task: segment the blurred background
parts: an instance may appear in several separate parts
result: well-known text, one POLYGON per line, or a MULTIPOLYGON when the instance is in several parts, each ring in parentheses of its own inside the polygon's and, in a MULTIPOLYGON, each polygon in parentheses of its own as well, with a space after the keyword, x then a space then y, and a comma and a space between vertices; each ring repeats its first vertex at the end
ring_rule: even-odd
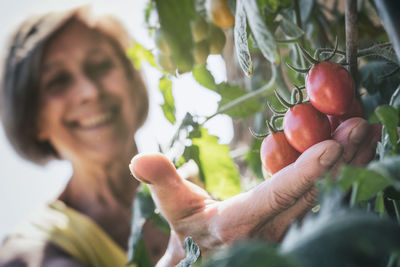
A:
MULTIPOLYGON (((68 180, 72 173, 69 163, 54 160, 45 166, 38 166, 23 159, 16 154, 4 135, 2 126, 0 126, 0 241, 20 221, 36 208, 58 196, 61 190, 68 180)), ((14 28, 29 15, 56 10, 63 10, 82 5, 90 5, 95 13, 106 13, 114 15, 123 23, 135 40, 149 49, 154 48, 154 44, 144 24, 144 10, 149 0, 95 0, 89 1, 67 0, 15 0, 11 1, 0 0, 0 44, 1 58, 5 58, 7 40, 14 28)), ((158 81, 161 76, 159 72, 146 64, 143 69, 150 97, 150 108, 148 120, 135 136, 140 152, 158 152, 158 144, 164 144, 168 142, 176 129, 164 118, 160 105, 164 100, 158 90, 158 81)), ((202 115, 210 115, 216 111, 219 98, 216 94, 201 87, 192 77, 191 73, 187 73, 176 78, 173 82, 173 92, 175 99, 177 122, 181 120, 187 112, 202 115)), ((219 136, 221 143, 229 143, 233 136, 231 118, 220 114, 205 124, 212 134, 219 136)), ((226 81, 225 65, 222 59, 219 55, 208 57, 208 65, 217 82, 226 81)))

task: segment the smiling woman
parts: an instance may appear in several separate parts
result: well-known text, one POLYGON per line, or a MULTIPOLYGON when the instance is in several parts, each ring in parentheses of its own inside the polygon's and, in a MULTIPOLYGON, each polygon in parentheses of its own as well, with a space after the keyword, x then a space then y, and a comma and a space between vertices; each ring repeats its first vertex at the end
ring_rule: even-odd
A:
MULTIPOLYGON (((139 182, 131 178, 127 165, 132 156, 138 153, 132 137, 146 119, 148 108, 147 92, 140 73, 134 69, 125 53, 129 40, 121 25, 111 17, 93 17, 87 8, 79 8, 67 12, 47 14, 29 19, 19 27, 12 38, 9 53, 5 63, 1 97, 2 120, 6 135, 17 152, 28 160, 41 164, 53 158, 65 159, 72 164, 73 174, 67 185, 55 201, 47 205, 23 226, 10 234, 0 249, 0 266, 24 263, 30 266, 41 266, 50 261, 62 262, 67 266, 78 266, 82 264, 96 266, 123 266, 126 262, 125 252, 129 235, 132 204, 139 182)), ((159 259, 166 246, 168 236, 149 225, 144 227, 144 240, 154 261, 159 259)))

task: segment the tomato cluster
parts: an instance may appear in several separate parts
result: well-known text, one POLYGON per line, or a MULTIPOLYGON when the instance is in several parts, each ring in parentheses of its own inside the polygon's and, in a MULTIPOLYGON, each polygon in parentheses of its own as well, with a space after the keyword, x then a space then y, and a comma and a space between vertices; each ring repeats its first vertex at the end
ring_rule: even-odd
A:
MULTIPOLYGON (((281 131, 273 130, 272 133, 265 137, 260 149, 260 156, 264 169, 271 175, 295 161, 305 150, 317 143, 331 138, 335 130, 339 124, 352 117, 364 117, 363 110, 361 103, 355 96, 355 87, 354 82, 349 72, 339 63, 325 61, 314 64, 307 73, 305 87, 309 101, 303 101, 302 89, 298 87, 292 92, 292 103, 289 103, 276 92, 276 96, 287 109, 284 113, 275 110, 270 106, 275 115, 283 118, 283 125, 281 131)), ((274 126, 269 123, 268 128, 271 130, 274 126)))

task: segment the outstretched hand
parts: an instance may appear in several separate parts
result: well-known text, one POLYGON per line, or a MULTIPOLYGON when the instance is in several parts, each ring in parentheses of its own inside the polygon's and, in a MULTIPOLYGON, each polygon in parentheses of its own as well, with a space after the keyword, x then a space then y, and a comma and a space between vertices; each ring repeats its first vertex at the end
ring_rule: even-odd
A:
POLYGON ((236 240, 247 238, 253 236, 261 237, 266 240, 277 242, 281 240, 288 227, 293 220, 300 217, 315 205, 317 193, 314 184, 324 172, 337 169, 343 163, 365 164, 373 158, 379 134, 379 127, 371 125, 361 118, 354 118, 345 122, 335 131, 334 140, 327 140, 313 146, 307 150, 294 162, 248 192, 242 193, 223 201, 214 201, 205 190, 180 177, 172 163, 163 154, 140 154, 133 158, 130 167, 132 173, 138 180, 147 183, 155 203, 169 223, 171 228, 171 236, 167 251, 158 266, 174 266, 185 256, 182 245, 185 237, 191 236, 204 253, 214 248, 229 244, 236 240))

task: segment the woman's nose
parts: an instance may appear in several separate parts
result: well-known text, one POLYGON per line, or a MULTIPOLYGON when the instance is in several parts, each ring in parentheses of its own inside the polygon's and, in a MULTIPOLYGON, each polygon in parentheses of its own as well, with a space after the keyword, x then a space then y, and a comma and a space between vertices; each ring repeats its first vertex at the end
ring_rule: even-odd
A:
POLYGON ((79 100, 84 102, 94 100, 98 98, 101 94, 102 90, 100 84, 95 81, 84 75, 80 75, 77 79, 76 83, 77 87, 77 95, 79 96, 79 100))

